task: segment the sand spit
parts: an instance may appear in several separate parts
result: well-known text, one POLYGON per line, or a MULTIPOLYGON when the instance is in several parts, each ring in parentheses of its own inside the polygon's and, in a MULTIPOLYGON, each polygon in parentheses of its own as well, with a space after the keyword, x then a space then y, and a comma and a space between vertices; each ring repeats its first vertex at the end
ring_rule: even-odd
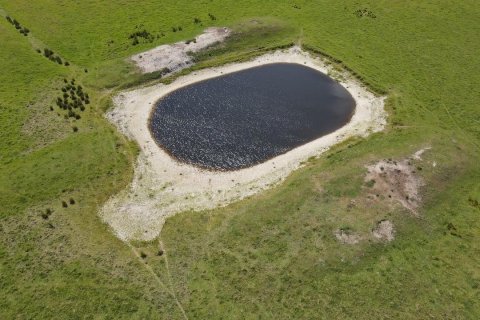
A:
POLYGON ((135 168, 133 181, 127 188, 107 201, 100 213, 104 221, 108 223, 119 238, 123 240, 152 240, 158 236, 167 217, 182 211, 207 209, 226 205, 278 184, 291 172, 301 166, 302 162, 310 157, 319 155, 327 150, 333 145, 353 136, 366 136, 370 133, 382 130, 386 122, 386 114, 384 110, 384 97, 377 97, 349 75, 343 73, 341 83, 356 100, 356 110, 350 122, 339 130, 296 148, 286 153, 258 165, 237 171, 223 172, 205 171, 176 161, 157 146, 148 129, 148 120, 150 112, 156 101, 165 95, 183 86, 224 74, 265 64, 282 62, 302 64, 328 74, 329 68, 323 59, 313 57, 296 46, 289 49, 264 55, 250 61, 201 70, 182 77, 167 85, 161 84, 122 93, 114 98, 115 107, 105 116, 127 136, 137 142, 141 149, 135 168))
POLYGON ((192 58, 189 54, 190 52, 194 53, 204 49, 217 43, 222 42, 231 34, 231 30, 227 28, 217 28, 213 27, 207 29, 200 35, 189 41, 183 41, 171 44, 162 45, 142 53, 130 57, 143 73, 148 73, 162 70, 166 68, 171 72, 179 71, 193 64, 192 58))

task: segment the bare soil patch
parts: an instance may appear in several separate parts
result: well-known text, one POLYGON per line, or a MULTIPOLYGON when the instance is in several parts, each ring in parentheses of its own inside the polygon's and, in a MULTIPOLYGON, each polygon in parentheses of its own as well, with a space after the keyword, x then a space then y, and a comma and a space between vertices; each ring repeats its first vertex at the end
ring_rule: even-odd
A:
POLYGON ((359 243, 362 239, 362 237, 358 234, 352 231, 348 230, 340 229, 336 229, 338 230, 335 230, 334 234, 338 241, 342 243, 343 244, 347 244, 351 245, 359 243))
POLYGON ((368 172, 365 178, 366 185, 371 187, 370 194, 371 199, 383 198, 398 202, 405 208, 417 216, 417 210, 421 202, 420 188, 425 185, 419 174, 416 174, 419 169, 414 165, 413 160, 421 161, 421 155, 426 149, 421 149, 409 158, 397 161, 390 159, 382 160, 372 165, 367 166, 368 172))
POLYGON ((388 220, 383 220, 379 222, 378 222, 377 226, 372 230, 372 233, 373 237, 379 240, 389 242, 394 240, 395 236, 395 231, 394 226, 392 222, 388 220))
POLYGON ((216 28, 212 27, 207 29, 200 35, 192 39, 171 44, 162 45, 147 51, 132 56, 131 59, 139 68, 144 73, 149 73, 157 71, 166 70, 170 73, 179 71, 193 64, 192 58, 189 53, 194 53, 216 44, 224 41, 231 34, 231 30, 227 28, 216 28))

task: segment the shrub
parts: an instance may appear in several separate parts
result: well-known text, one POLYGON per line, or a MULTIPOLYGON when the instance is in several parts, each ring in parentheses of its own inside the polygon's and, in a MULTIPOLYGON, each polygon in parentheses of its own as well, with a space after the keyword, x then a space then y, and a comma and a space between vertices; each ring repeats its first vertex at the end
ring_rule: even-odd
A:
POLYGON ((62 201, 62 207, 67 208, 68 206, 68 205, 66 201, 62 201))
POLYGON ((54 54, 55 53, 51 50, 47 48, 45 48, 44 51, 44 56, 48 58, 51 58, 54 54))
POLYGON ((197 24, 201 23, 201 20, 199 18, 195 17, 194 19, 194 23, 197 24))
POLYGON ((172 27, 172 31, 175 32, 177 32, 177 28, 176 27, 172 27))
POLYGON ((177 29, 179 30, 177 31, 182 31, 183 30, 181 26, 180 25, 177 29))
POLYGON ((9 23, 13 24, 13 20, 8 16, 6 16, 6 19, 9 23))
POLYGON ((72 198, 70 198, 69 201, 70 204, 73 205, 75 204, 75 200, 72 198))
POLYGON ((143 259, 147 258, 147 254, 145 252, 141 251, 140 253, 140 257, 143 259))
POLYGON ((213 14, 210 13, 208 14, 211 20, 213 21, 217 19, 213 14))
POLYGON ((85 68, 84 71, 86 73, 88 73, 88 69, 85 68))
POLYGON ((81 120, 81 116, 79 114, 75 114, 75 119, 79 120, 80 118, 81 120))
POLYGON ((78 127, 77 126, 73 126, 73 128, 72 126, 73 132, 77 132, 78 131, 78 127))
POLYGON ((64 65, 67 66, 69 66, 70 65, 68 61, 65 61, 64 65))

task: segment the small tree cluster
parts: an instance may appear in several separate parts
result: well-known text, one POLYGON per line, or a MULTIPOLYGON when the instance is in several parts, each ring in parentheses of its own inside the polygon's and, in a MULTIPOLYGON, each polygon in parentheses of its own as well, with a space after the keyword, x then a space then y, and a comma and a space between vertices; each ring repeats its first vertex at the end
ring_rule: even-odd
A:
MULTIPOLYGON (((56 105, 61 109, 65 111, 64 117, 67 119, 69 118, 73 118, 77 120, 81 119, 81 115, 79 113, 85 110, 87 105, 90 103, 90 99, 88 93, 84 92, 82 85, 76 85, 75 79, 68 80, 64 79, 65 86, 61 87, 62 95, 56 98, 56 105)), ((73 128, 74 132, 77 131, 73 128)))
POLYGON ((133 33, 129 35, 129 39, 133 40, 132 41, 132 45, 134 45, 134 46, 140 43, 139 39, 143 39, 142 38, 146 41, 150 42, 150 43, 154 41, 155 37, 154 35, 153 35, 145 29, 142 29, 144 30, 133 32, 133 33))
POLYGON ((15 19, 10 18, 12 17, 6 16, 7 21, 15 27, 19 32, 25 36, 27 36, 30 31, 28 28, 24 27, 22 27, 20 23, 15 19))
MULTIPOLYGON (((64 63, 60 57, 61 56, 55 55, 54 51, 51 50, 47 48, 46 47, 43 51, 43 53, 44 57, 48 58, 50 61, 55 62, 61 65, 64 64, 65 66, 69 66, 70 64, 66 60, 64 63)), ((41 53, 41 50, 37 50, 37 52, 41 53)))

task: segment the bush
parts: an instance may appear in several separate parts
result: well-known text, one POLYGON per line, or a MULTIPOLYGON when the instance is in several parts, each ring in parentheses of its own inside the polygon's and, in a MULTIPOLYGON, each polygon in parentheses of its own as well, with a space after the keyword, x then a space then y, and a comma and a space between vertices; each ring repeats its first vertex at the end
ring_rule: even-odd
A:
POLYGON ((72 198, 70 198, 69 201, 70 204, 73 205, 75 204, 75 200, 72 198))
POLYGON ((145 252, 141 251, 140 253, 140 257, 143 259, 147 258, 147 254, 145 252))
POLYGON ((208 14, 211 20, 213 21, 217 19, 213 14, 210 13, 208 14))
POLYGON ((177 32, 177 28, 176 27, 172 27, 172 31, 175 32, 177 32))
POLYGON ((78 131, 78 127, 77 126, 73 126, 73 128, 72 126, 73 132, 77 132, 78 131))
POLYGON ((67 208, 68 206, 67 202, 63 201, 62 202, 62 207, 67 208))
POLYGON ((64 65, 67 66, 69 66, 70 65, 68 61, 65 61, 64 65))
POLYGON ((197 24, 201 23, 201 20, 199 18, 195 17, 194 19, 194 23, 197 24))

